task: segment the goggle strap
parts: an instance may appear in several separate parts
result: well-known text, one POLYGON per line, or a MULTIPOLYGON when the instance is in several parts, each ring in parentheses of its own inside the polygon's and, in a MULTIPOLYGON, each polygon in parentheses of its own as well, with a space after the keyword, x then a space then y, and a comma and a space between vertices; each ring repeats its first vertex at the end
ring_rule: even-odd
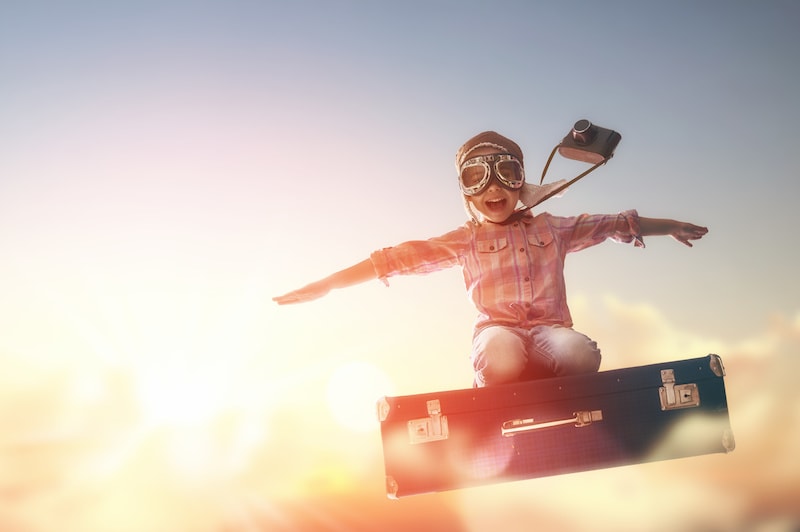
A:
POLYGON ((459 169, 467 159, 468 155, 475 150, 482 147, 491 147, 499 150, 503 150, 504 154, 512 155, 507 153, 508 147, 489 142, 482 142, 472 147, 463 154, 462 155, 458 163, 459 169))

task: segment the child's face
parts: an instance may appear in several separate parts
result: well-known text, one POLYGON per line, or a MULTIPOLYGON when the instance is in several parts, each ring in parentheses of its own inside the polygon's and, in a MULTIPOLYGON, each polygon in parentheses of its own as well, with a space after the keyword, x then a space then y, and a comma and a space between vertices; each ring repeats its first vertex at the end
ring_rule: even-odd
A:
MULTIPOLYGON (((493 176, 485 190, 481 193, 473 196, 469 196, 468 199, 477 211, 487 220, 494 223, 500 223, 505 221, 514 213, 519 200, 520 190, 510 190, 502 186, 494 176, 493 176)), ((489 147, 482 147, 470 154, 471 157, 501 153, 499 150, 489 147)))

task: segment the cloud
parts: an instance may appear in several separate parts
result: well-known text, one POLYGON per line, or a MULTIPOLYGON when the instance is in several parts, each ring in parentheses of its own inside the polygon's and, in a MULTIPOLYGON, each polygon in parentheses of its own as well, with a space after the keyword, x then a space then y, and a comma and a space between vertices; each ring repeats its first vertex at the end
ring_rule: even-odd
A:
POLYGON ((583 330, 602 342, 605 369, 695 357, 714 351, 724 359, 731 423, 737 444, 733 452, 487 486, 389 501, 384 492, 380 435, 375 431, 353 431, 335 421, 326 402, 326 387, 337 368, 293 377, 291 386, 250 377, 239 381, 254 408, 224 410, 202 424, 153 426, 146 423, 131 376, 79 359, 48 365, 26 363, 24 356, 0 358, 0 528, 34 532, 178 529, 192 531, 287 530, 328 526, 351 530, 404 530, 434 525, 437 530, 476 531, 501 527, 506 531, 537 529, 593 530, 756 529, 789 530, 800 525, 800 459, 795 447, 800 439, 800 389, 795 382, 800 369, 800 316, 775 315, 764 331, 734 344, 680 330, 653 306, 628 303, 609 297, 592 307, 578 298, 573 311, 583 330))
POLYGON ((672 324, 660 311, 657 307, 649 304, 624 302, 611 295, 606 295, 601 302, 592 304, 584 297, 576 296, 571 299, 571 307, 576 328, 597 341, 603 354, 603 363, 601 369, 611 369, 635 366, 664 361, 692 358, 712 353, 720 354, 724 358, 729 348, 722 339, 701 336, 681 330, 672 324))

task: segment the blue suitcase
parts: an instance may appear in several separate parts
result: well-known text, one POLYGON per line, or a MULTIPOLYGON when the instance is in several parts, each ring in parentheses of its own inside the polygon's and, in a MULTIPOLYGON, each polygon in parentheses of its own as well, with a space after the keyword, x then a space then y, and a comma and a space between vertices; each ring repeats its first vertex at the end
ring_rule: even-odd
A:
POLYGON ((566 377, 556 377, 491 387, 381 398, 377 406, 381 427, 387 494, 390 498, 510 481, 653 461, 733 451, 734 442, 729 420, 722 362, 718 355, 566 377))

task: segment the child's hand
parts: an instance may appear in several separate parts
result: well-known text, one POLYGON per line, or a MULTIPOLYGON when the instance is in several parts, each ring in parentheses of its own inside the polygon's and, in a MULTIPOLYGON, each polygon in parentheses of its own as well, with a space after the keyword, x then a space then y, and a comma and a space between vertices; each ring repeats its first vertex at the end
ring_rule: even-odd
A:
POLYGON ((322 297, 329 293, 330 289, 327 282, 319 281, 305 286, 305 287, 295 290, 281 296, 274 297, 273 300, 274 301, 281 305, 300 303, 314 300, 322 297))
POLYGON ((673 238, 689 247, 692 247, 690 240, 698 240, 709 231, 706 227, 699 226, 686 222, 677 222, 670 234, 673 238))

